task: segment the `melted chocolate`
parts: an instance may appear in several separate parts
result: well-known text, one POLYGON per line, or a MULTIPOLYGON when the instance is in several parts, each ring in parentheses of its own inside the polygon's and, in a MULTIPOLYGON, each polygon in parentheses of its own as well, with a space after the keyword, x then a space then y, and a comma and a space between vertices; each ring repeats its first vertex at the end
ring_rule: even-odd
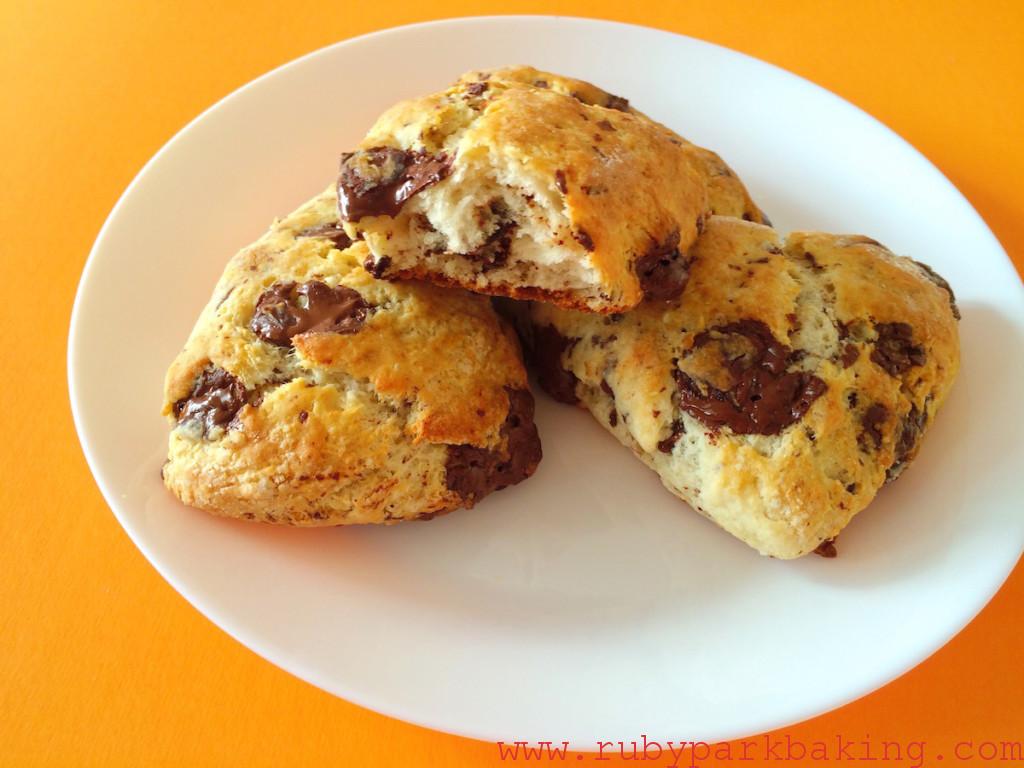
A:
POLYGON ((859 349, 855 344, 849 343, 845 345, 840 357, 840 360, 844 368, 848 368, 855 363, 859 356, 859 349))
MULTIPOLYGON (((863 436, 870 437, 874 444, 876 450, 881 447, 883 439, 883 435, 880 427, 887 421, 889 413, 886 407, 877 403, 870 406, 864 414, 861 421, 864 428, 863 436)), ((867 441, 862 440, 862 448, 867 441)))
POLYGON ((385 274, 391 265, 392 261, 389 256, 384 256, 376 261, 371 253, 365 260, 363 266, 374 278, 381 279, 385 274))
POLYGON ((626 98, 610 94, 609 93, 605 104, 606 108, 624 112, 629 112, 629 102, 626 98))
POLYGON ((675 446, 683 434, 685 434, 685 427, 684 422, 680 419, 676 419, 671 426, 671 434, 666 438, 660 441, 657 445, 659 451, 667 454, 671 454, 675 446))
POLYGON ((328 223, 304 229, 296 233, 296 238, 324 238, 330 240, 338 250, 343 250, 349 247, 352 243, 351 239, 340 225, 340 223, 328 223))
POLYGON ((607 380, 602 378, 600 385, 600 389, 610 398, 612 399, 612 406, 609 413, 609 424, 613 427, 617 426, 618 420, 618 414, 617 410, 614 406, 614 392, 607 380))
POLYGON ((919 410, 916 405, 912 405, 910 410, 901 422, 901 426, 895 449, 895 461, 888 469, 886 475, 887 482, 896 479, 909 462, 916 450, 919 442, 927 423, 927 412, 919 410))
POLYGON ((888 372, 892 377, 898 377, 912 367, 924 365, 926 357, 924 348, 913 343, 913 329, 909 324, 900 322, 894 323, 877 323, 875 327, 878 337, 874 344, 874 349, 871 354, 871 360, 888 372))
POLYGON ((803 258, 813 272, 822 272, 824 269, 812 253, 805 251, 803 254, 803 258))
POLYGON ((539 383, 555 400, 573 405, 579 402, 576 392, 578 379, 574 373, 565 369, 562 362, 563 354, 574 346, 579 340, 566 338, 551 325, 534 327, 532 355, 539 383))
POLYGON ((590 252, 595 251, 595 245, 590 235, 584 229, 579 229, 573 233, 573 238, 586 250, 590 252))
POLYGON ((507 261, 510 253, 512 242, 517 226, 514 222, 507 221, 500 224, 484 243, 464 255, 469 258, 483 263, 484 271, 504 265, 507 261))
POLYGON ((567 184, 565 172, 560 169, 556 170, 554 175, 556 186, 562 194, 566 194, 567 190, 567 184))
POLYGON ((689 261, 679 250, 680 233, 676 229, 661 243, 653 245, 647 252, 636 260, 635 269, 642 290, 646 298, 657 300, 670 300, 679 296, 685 287, 689 272, 689 261))
POLYGON ((673 372, 678 388, 678 400, 680 408, 713 429, 727 427, 737 434, 774 435, 803 418, 813 403, 827 388, 823 380, 806 372, 785 372, 792 353, 789 347, 776 340, 763 321, 743 320, 712 328, 699 334, 694 341, 693 350, 713 341, 712 332, 741 335, 749 341, 753 349, 752 354, 736 358, 728 363, 728 368, 734 379, 734 384, 727 392, 706 384, 702 389, 694 379, 677 367, 673 372))
POLYGON ((835 539, 824 539, 813 552, 822 557, 830 559, 837 557, 837 550, 835 546, 835 539))
POLYGON ((451 170, 452 160, 447 154, 431 155, 422 150, 415 152, 387 147, 378 147, 343 155, 337 186, 340 218, 345 221, 355 221, 368 216, 395 216, 412 196, 444 179, 451 170))
POLYGON ((179 424, 194 421, 199 423, 205 438, 215 427, 224 427, 232 421, 238 412, 248 401, 248 393, 239 379, 221 368, 211 366, 203 370, 195 382, 189 395, 175 403, 173 409, 179 424))
POLYGON ((542 457, 540 440, 533 421, 534 401, 530 391, 506 388, 509 399, 509 411, 500 433, 507 443, 504 452, 490 450, 468 445, 449 445, 446 465, 446 485, 471 505, 493 491, 518 483, 532 474, 542 457))
POLYGON ((289 346, 294 336, 306 333, 335 333, 350 334, 359 330, 365 322, 368 306, 359 293, 345 286, 331 287, 320 281, 310 281, 297 285, 292 282, 274 284, 260 296, 249 326, 252 331, 263 340, 279 346, 289 346))

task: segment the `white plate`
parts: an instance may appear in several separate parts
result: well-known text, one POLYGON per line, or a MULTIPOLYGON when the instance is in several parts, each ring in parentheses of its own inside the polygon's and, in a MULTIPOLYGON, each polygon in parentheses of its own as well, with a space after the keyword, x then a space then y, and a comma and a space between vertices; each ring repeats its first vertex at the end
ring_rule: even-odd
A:
POLYGON ((183 130, 141 171, 107 220, 84 271, 71 324, 68 372, 76 424, 96 481, 124 528, 164 577, 210 619, 260 655, 321 688, 383 713, 441 730, 487 739, 565 739, 584 749, 600 739, 719 739, 742 736, 807 718, 867 693, 915 665, 951 638, 993 595, 1018 559, 1024 539, 1021 448, 1024 315, 1021 283, 997 241, 958 191, 916 151, 871 117, 809 82, 743 55, 695 40, 649 29, 579 19, 518 17, 447 21, 392 30, 326 48, 268 74, 222 101, 183 130), (444 86, 464 70, 520 62, 593 80, 699 143, 716 148, 732 163, 779 228, 866 233, 937 268, 955 287, 962 310, 963 372, 915 465, 842 534, 839 559, 782 562, 761 558, 668 495, 657 479, 583 412, 537 398, 545 458, 534 478, 467 511, 430 522, 389 528, 289 530, 216 520, 175 503, 158 478, 168 428, 158 413, 164 370, 179 349, 229 255, 332 179, 338 153, 353 146, 378 113, 395 100, 444 86))

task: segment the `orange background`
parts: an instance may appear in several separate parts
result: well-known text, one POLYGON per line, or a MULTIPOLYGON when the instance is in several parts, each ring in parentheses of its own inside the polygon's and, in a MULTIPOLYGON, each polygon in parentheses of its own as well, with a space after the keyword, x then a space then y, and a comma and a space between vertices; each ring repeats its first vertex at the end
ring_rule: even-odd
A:
MULTIPOLYGON (((427 9, 422 2, 114 2, 51 1, 0 4, 2 235, 4 274, 0 289, 0 343, 5 371, 0 401, 0 765, 376 765, 499 766, 494 746, 413 727, 330 697, 263 661, 218 630, 165 584, 123 533, 97 491, 79 449, 67 403, 65 353, 69 314, 80 270, 106 214, 143 163, 194 115, 253 77, 317 47, 373 30, 431 18, 488 13, 554 13, 618 19, 677 31, 750 53, 822 84, 881 119, 923 151, 971 199, 1022 270, 1024 256, 1024 2, 749 2, 692 0, 539 2, 437 0, 427 9)), ((883 690, 789 730, 797 738, 871 737, 949 743, 951 739, 1024 738, 1024 567, 1019 566, 998 595, 973 623, 936 655, 883 690)))

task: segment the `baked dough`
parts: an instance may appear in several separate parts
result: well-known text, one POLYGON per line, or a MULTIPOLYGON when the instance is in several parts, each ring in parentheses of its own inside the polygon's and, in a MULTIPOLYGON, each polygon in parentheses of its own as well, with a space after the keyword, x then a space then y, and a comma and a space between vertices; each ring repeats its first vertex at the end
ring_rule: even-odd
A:
MULTIPOLYGON (((680 136, 672 134, 683 151, 690 155, 695 166, 704 178, 707 190, 709 211, 715 215, 728 216, 770 225, 769 219, 754 202, 743 183, 733 169, 715 152, 694 144, 680 136)), ((573 97, 586 104, 624 111, 638 116, 647 117, 630 105, 626 99, 613 95, 587 82, 525 66, 516 66, 488 72, 482 71, 466 73, 459 82, 470 84, 477 82, 510 82, 545 88, 573 97)))
POLYGON ((474 504, 491 491, 519 482, 533 473, 541 454, 525 372, 515 336, 483 297, 424 285, 390 283, 374 279, 362 266, 369 254, 364 243, 352 243, 337 222, 337 196, 333 187, 282 220, 232 259, 184 348, 167 373, 163 411, 172 426, 163 478, 168 488, 185 503, 224 516, 298 525, 385 523, 432 516, 474 504))
POLYGON ((625 100, 578 81, 574 92, 569 80, 525 68, 468 74, 446 91, 400 103, 381 116, 355 152, 343 155, 338 183, 341 217, 350 236, 364 238, 372 254, 366 266, 378 278, 417 278, 488 294, 548 301, 567 307, 602 313, 630 310, 645 296, 662 299, 678 296, 686 279, 687 253, 710 210, 705 172, 710 159, 666 128, 629 108, 625 100))
POLYGON ((773 229, 731 218, 712 217, 691 253, 690 277, 683 295, 673 302, 647 302, 632 312, 603 317, 538 303, 531 305, 532 344, 542 386, 559 400, 580 403, 660 476, 666 487, 704 515, 765 555, 795 558, 821 547, 825 554, 839 531, 915 458, 922 437, 951 388, 959 366, 958 316, 950 287, 935 272, 864 237, 798 231, 783 240, 773 229))

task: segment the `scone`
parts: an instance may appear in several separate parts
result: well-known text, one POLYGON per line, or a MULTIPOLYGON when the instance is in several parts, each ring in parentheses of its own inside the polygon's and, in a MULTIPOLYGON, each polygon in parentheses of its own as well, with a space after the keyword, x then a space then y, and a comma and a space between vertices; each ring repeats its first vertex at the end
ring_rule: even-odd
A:
MULTIPOLYGON (((770 225, 768 218, 754 202, 744 184, 730 166, 716 153, 673 134, 680 147, 690 155, 695 165, 704 178, 707 190, 709 211, 715 215, 728 216, 770 225)), ((545 88, 573 97, 586 104, 614 109, 640 116, 645 116, 631 106, 627 99, 613 95, 587 82, 525 66, 515 66, 487 72, 480 71, 467 73, 459 81, 469 85, 478 82, 510 82, 545 88)))
POLYGON ((424 279, 481 293, 549 301, 564 307, 604 313, 628 310, 645 298, 666 299, 679 295, 687 275, 686 251, 695 240, 710 209, 703 163, 674 132, 629 109, 625 101, 590 86, 575 96, 536 77, 524 80, 521 69, 463 78, 446 91, 400 103, 381 116, 355 152, 343 155, 338 182, 340 215, 350 236, 365 239, 371 253, 366 268, 377 277, 424 279))
POLYGON ((686 142, 683 147, 690 153, 705 179, 708 197, 709 209, 713 215, 732 217, 772 226, 768 217, 754 202, 744 184, 734 170, 716 153, 705 148, 686 142))
POLYGON ((515 336, 483 297, 429 286, 376 281, 362 266, 369 254, 364 243, 352 243, 337 223, 335 192, 332 188, 273 226, 265 236, 233 257, 186 345, 167 373, 163 411, 173 426, 163 478, 168 488, 185 503, 220 515, 295 525, 382 523, 433 516, 473 504, 492 491, 519 482, 533 473, 541 454, 525 372, 515 336))
POLYGON ((542 385, 559 400, 580 403, 660 476, 667 488, 713 521, 765 555, 793 559, 821 547, 827 555, 832 538, 915 458, 923 435, 949 391, 959 367, 958 315, 949 285, 929 268, 894 254, 870 238, 803 232, 783 239, 770 228, 730 218, 712 217, 692 252, 691 276, 682 297, 668 304, 648 302, 630 313, 602 317, 539 304, 531 306, 532 344, 542 385))

